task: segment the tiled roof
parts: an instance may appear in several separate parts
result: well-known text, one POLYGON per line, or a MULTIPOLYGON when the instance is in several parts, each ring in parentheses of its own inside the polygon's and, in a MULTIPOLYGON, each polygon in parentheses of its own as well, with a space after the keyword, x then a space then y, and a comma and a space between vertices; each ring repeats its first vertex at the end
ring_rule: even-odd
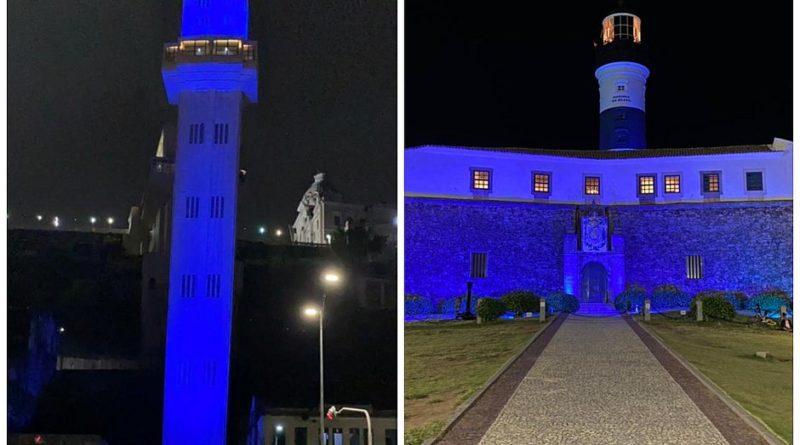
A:
POLYGON ((774 151, 768 143, 758 145, 746 145, 711 147, 681 148, 658 148, 614 151, 594 149, 590 150, 568 150, 507 147, 480 147, 446 146, 429 145, 406 148, 412 150, 429 148, 484 151, 550 156, 573 158, 598 159, 622 159, 683 156, 698 156, 728 154, 740 154, 766 152, 774 151))

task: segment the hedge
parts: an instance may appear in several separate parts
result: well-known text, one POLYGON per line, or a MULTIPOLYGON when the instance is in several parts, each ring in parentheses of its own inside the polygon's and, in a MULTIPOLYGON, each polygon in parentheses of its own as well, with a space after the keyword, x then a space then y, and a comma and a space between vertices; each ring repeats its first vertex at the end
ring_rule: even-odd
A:
POLYGON ((646 291, 642 288, 637 286, 630 286, 630 287, 615 297, 614 302, 615 308, 620 311, 628 311, 637 306, 644 308, 644 301, 647 297, 646 291))
POLYGON ((430 298, 418 295, 408 294, 405 297, 405 304, 404 309, 406 317, 416 317, 430 314, 434 312, 435 306, 430 298))
POLYGON ((551 308, 553 312, 559 312, 574 313, 580 308, 580 304, 577 298, 572 295, 564 293, 554 293, 547 296, 545 300, 547 308, 551 308))
POLYGON ((692 301, 690 307, 690 314, 693 318, 696 314, 696 301, 701 300, 703 304, 703 313, 705 317, 720 319, 731 320, 735 318, 736 312, 734 306, 725 297, 725 293, 720 291, 705 291, 697 294, 692 301))
POLYGON ((504 304, 507 310, 514 312, 516 316, 521 317, 524 313, 537 311, 540 297, 539 297, 532 292, 527 291, 517 290, 508 293, 502 296, 501 300, 504 304))
POLYGON ((506 306, 501 300, 492 298, 482 298, 478 300, 477 307, 477 315, 484 321, 492 321, 501 317, 507 310, 506 306))
POLYGON ((671 285, 660 285, 654 290, 651 297, 651 304, 654 309, 679 308, 688 308, 692 300, 692 296, 689 294, 680 290, 677 286, 671 285))

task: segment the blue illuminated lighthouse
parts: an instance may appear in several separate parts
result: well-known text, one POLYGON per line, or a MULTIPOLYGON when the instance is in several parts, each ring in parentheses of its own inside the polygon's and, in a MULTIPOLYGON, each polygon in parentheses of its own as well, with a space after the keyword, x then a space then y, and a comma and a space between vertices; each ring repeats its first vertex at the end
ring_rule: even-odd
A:
POLYGON ((225 444, 230 358, 234 276, 234 263, 241 118, 243 106, 257 101, 257 74, 256 43, 248 40, 248 0, 190 0, 183 3, 181 34, 178 42, 166 44, 164 48, 162 74, 169 103, 178 106, 177 146, 173 195, 173 208, 164 392, 163 445, 219 445, 225 444))
POLYGON ((600 123, 599 128, 599 148, 605 150, 636 149, 646 148, 645 121, 645 99, 646 83, 649 73, 646 63, 646 53, 642 43, 641 22, 639 17, 628 12, 618 11, 604 18, 602 25, 601 43, 597 46, 597 67, 595 74, 599 84, 600 123))

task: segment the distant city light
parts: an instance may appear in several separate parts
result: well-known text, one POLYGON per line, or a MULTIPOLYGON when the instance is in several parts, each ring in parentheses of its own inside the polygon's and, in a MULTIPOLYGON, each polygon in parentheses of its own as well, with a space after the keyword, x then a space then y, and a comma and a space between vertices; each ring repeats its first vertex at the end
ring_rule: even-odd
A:
POLYGON ((59 227, 60 225, 60 221, 58 216, 54 217, 52 221, 52 225, 55 227, 59 227))
POLYGON ((42 221, 43 217, 42 215, 36 215, 37 222, 38 221, 42 221))
POLYGON ((277 229, 275 233, 278 237, 282 236, 283 232, 281 231, 283 230, 277 229))
POLYGON ((108 224, 110 225, 114 223, 114 218, 110 217, 107 220, 108 224))
POLYGON ((97 218, 93 216, 91 217, 90 218, 90 222, 91 224, 95 224, 97 220, 97 218))
POLYGON ((264 234, 266 232, 266 228, 264 226, 260 226, 258 230, 259 234, 264 234))

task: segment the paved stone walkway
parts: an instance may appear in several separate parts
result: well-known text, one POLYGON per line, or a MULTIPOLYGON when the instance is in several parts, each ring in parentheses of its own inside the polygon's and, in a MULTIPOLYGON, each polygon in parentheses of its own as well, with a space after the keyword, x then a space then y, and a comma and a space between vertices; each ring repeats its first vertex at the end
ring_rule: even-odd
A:
POLYGON ((622 317, 583 317, 572 315, 562 324, 480 441, 480 445, 563 444, 701 444, 706 445, 729 443, 661 364, 622 317))

